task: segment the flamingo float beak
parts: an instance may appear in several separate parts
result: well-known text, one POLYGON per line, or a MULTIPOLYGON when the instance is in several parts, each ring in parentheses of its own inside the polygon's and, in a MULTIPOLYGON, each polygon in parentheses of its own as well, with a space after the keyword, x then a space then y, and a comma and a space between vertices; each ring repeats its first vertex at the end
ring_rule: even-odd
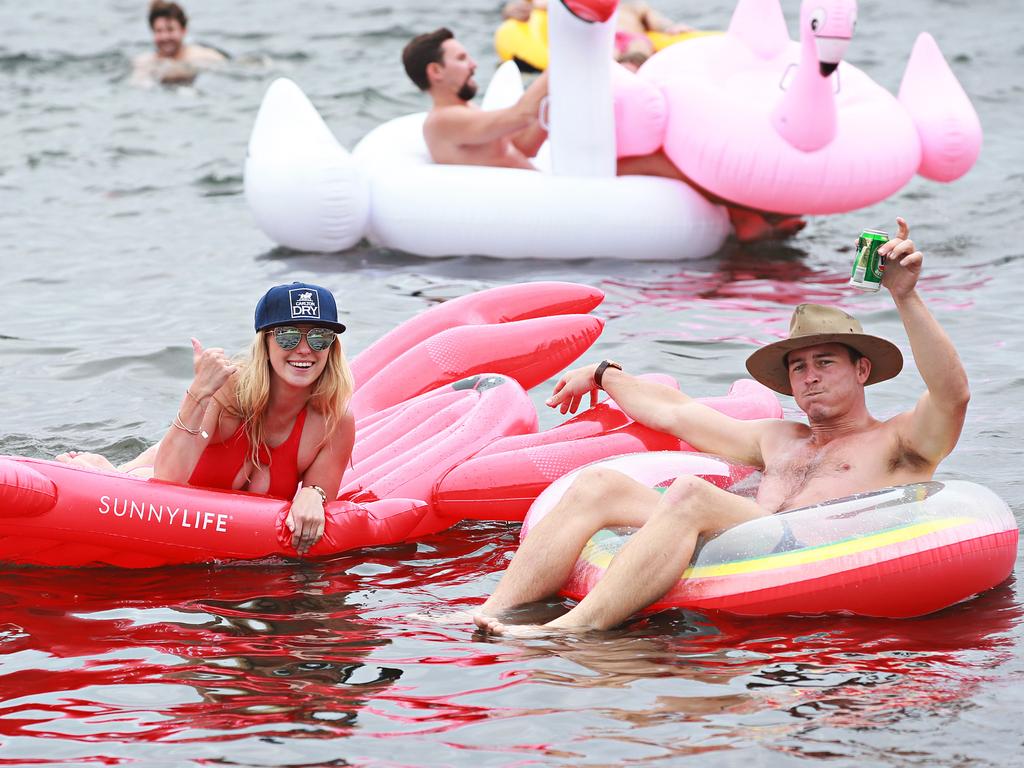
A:
POLYGON ((851 37, 846 36, 842 37, 817 37, 815 41, 818 57, 820 73, 822 77, 828 77, 837 69, 851 41, 851 37))
POLYGON ((608 21, 617 9, 618 0, 561 0, 566 9, 579 19, 588 23, 602 23, 608 21))

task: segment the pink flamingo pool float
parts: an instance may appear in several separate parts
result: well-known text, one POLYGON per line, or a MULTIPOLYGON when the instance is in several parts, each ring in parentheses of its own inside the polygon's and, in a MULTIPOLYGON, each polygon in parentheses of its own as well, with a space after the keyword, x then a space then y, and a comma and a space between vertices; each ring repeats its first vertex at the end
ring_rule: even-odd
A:
POLYGON ((739 0, 726 34, 699 38, 666 48, 647 61, 634 79, 616 73, 616 115, 619 120, 619 155, 639 153, 656 143, 659 131, 665 155, 695 184, 729 201, 754 208, 796 214, 824 214, 848 211, 871 205, 898 191, 916 174, 944 183, 959 178, 970 169, 979 155, 983 133, 974 108, 930 34, 919 34, 895 97, 843 58, 852 40, 857 19, 856 0, 805 0, 801 5, 799 43, 790 39, 778 0, 739 0), (624 114, 647 126, 641 139, 637 129, 623 137, 624 114), (658 91, 664 101, 659 116, 658 91))

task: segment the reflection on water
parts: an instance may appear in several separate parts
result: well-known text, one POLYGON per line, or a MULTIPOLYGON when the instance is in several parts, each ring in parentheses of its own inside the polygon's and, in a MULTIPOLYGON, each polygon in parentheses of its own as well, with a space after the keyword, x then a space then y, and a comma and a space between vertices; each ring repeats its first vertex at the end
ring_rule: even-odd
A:
MULTIPOLYGON (((253 740, 305 753, 315 743, 345 741, 356 754, 376 754, 364 739, 400 735, 429 739, 443 765, 468 748, 492 755, 600 761, 610 748, 620 761, 662 759, 706 752, 742 753, 755 744, 811 756, 822 729, 903 729, 906 717, 945 719, 972 706, 997 669, 1012 662, 1022 610, 1010 584, 930 617, 905 622, 848 617, 750 619, 672 610, 639 619, 615 632, 531 641, 498 641, 475 634, 469 623, 425 624, 415 613, 465 611, 481 602, 515 545, 514 528, 477 522, 416 545, 373 550, 316 564, 270 563, 255 566, 164 569, 150 572, 21 570, 4 572, 0 581, 0 678, 5 700, 0 709, 0 737, 15 745, 43 735, 81 755, 107 755, 113 744, 215 745, 212 755, 243 754, 253 740), (529 722, 530 736, 511 725, 529 722)), ((533 606, 535 621, 565 609, 557 603, 533 606)), ((412 749, 401 748, 399 764, 423 764, 412 749)))

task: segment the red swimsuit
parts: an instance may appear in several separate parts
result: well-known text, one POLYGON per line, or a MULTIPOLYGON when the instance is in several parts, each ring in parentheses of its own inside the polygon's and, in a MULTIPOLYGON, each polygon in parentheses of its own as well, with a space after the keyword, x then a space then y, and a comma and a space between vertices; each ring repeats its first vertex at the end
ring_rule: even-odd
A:
MULTIPOLYGON (((238 474, 251 451, 250 442, 245 432, 243 422, 232 436, 222 442, 209 445, 202 454, 189 480, 189 485, 211 488, 231 489, 238 474)), ((269 466, 270 482, 266 494, 275 498, 292 499, 297 489, 299 478, 297 460, 300 441, 307 410, 303 409, 296 418, 291 432, 284 442, 277 446, 269 449, 265 446, 260 456, 260 465, 269 466)))

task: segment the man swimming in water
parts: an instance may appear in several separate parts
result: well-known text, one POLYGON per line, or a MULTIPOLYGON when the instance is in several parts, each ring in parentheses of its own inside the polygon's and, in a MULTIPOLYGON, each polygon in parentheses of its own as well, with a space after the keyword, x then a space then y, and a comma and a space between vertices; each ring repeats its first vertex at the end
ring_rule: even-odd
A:
POLYGON ((156 82, 167 84, 188 84, 194 81, 200 70, 226 61, 224 54, 212 48, 184 43, 188 20, 185 12, 177 3, 155 0, 150 6, 148 19, 154 42, 155 52, 138 56, 134 61, 132 80, 137 84, 156 82))
POLYGON ((609 361, 576 369, 563 375, 547 405, 575 413, 585 395, 604 389, 627 414, 641 423, 685 440, 697 449, 762 469, 763 475, 756 500, 735 496, 697 477, 681 476, 662 494, 620 473, 600 468, 584 471, 523 542, 496 589, 473 619, 484 632, 529 634, 611 628, 657 600, 678 581, 690 561, 699 537, 707 537, 752 519, 853 494, 930 480, 939 462, 952 451, 960 435, 970 395, 967 377, 953 344, 915 290, 924 257, 911 240, 906 222, 898 217, 899 234, 879 249, 887 264, 883 283, 893 297, 926 389, 913 408, 882 422, 872 416, 865 405, 865 386, 895 377, 902 368, 902 354, 891 342, 863 333, 856 319, 835 308, 803 303, 794 310, 788 339, 761 348, 747 359, 747 369, 754 378, 780 393, 793 395, 808 424, 783 419, 739 420, 725 416, 668 387, 637 379, 609 361), (539 628, 508 625, 500 620, 506 609, 553 595, 567 579, 586 542, 597 531, 608 526, 632 526, 640 529, 614 559, 592 591, 566 614, 539 628))
MULTIPOLYGON (((495 166, 536 170, 531 161, 548 136, 540 120, 540 110, 548 88, 548 73, 541 74, 526 90, 517 103, 504 109, 482 110, 471 103, 479 88, 474 76, 477 65, 465 48, 446 27, 414 37, 405 47, 402 56, 404 67, 411 80, 431 97, 432 107, 424 123, 423 134, 432 159, 439 164, 495 166)), ((698 188, 704 194, 727 208, 738 240, 743 242, 791 235, 803 228, 804 222, 798 218, 754 211, 719 200, 698 188)), ((658 176, 690 183, 662 151, 648 155, 619 158, 617 174, 658 176)))

